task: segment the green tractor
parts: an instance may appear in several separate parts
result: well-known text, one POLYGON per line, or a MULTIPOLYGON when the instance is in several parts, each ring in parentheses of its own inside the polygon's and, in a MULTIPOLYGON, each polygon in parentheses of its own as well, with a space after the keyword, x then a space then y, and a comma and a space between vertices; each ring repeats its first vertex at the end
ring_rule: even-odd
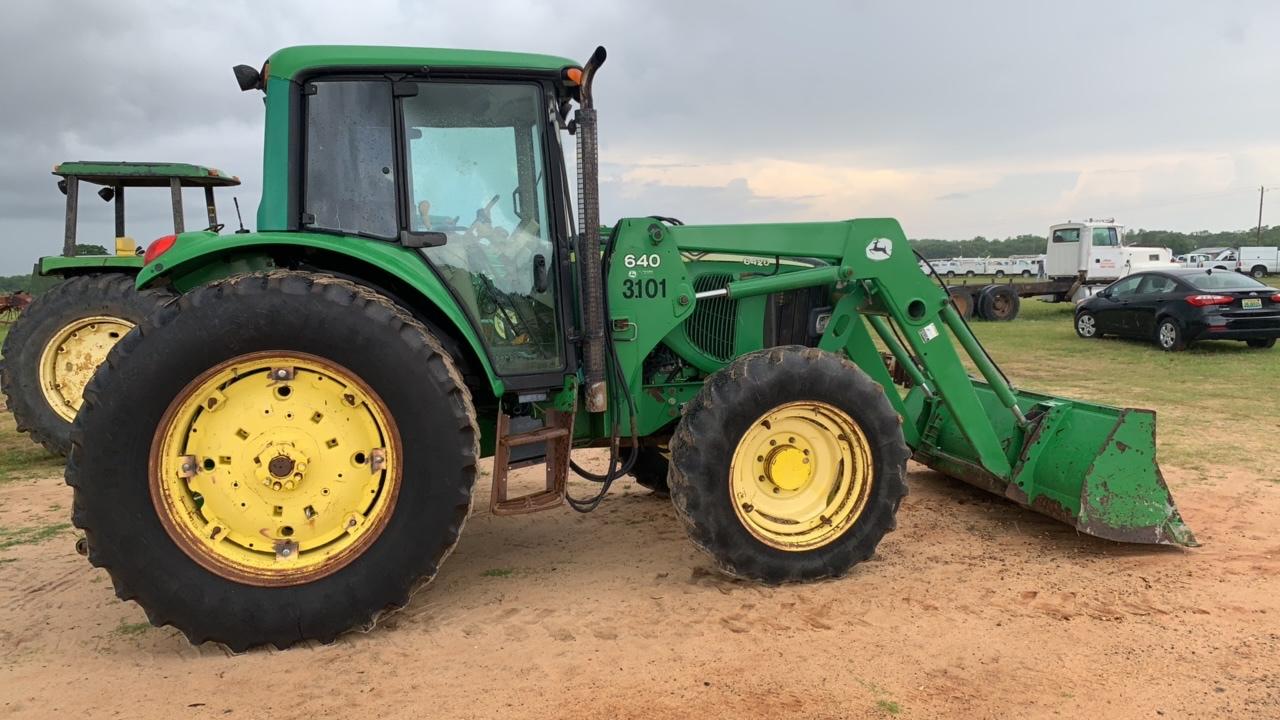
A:
POLYGON ((597 186, 597 122, 591 87, 606 54, 599 48, 584 65, 556 56, 437 49, 315 46, 280 50, 260 69, 236 68, 241 89, 265 91, 264 189, 255 233, 225 236, 193 231, 153 242, 136 285, 181 293, 118 344, 85 392, 67 472, 90 561, 111 574, 118 597, 138 601, 154 624, 176 626, 191 642, 218 641, 238 650, 269 642, 280 648, 370 625, 434 576, 457 542, 471 508, 479 459, 493 456, 489 507, 494 515, 597 506, 614 483, 632 471, 669 494, 690 537, 724 573, 770 584, 840 576, 868 557, 896 522, 909 457, 1106 539, 1193 546, 1155 462, 1154 415, 1015 390, 987 356, 938 283, 922 273, 899 224, 891 219, 768 225, 697 226, 658 216, 628 218, 600 227, 597 186), (517 496, 507 484, 510 467, 531 461, 545 465, 545 484, 517 496), (608 469, 592 473, 572 461, 574 448, 608 448, 608 469), (577 138, 576 221, 561 131, 577 138), (570 470, 595 483, 586 495, 565 490, 570 470), (969 357, 981 378, 969 376, 961 357, 969 357))
POLYGON ((181 191, 191 187, 204 189, 210 232, 219 230, 213 188, 239 185, 239 180, 216 169, 177 163, 66 162, 53 167, 61 191, 67 196, 63 254, 41 258, 35 266, 35 276, 58 279, 19 316, 4 341, 0 385, 20 432, 25 432, 52 453, 66 455, 70 448, 71 427, 81 403, 83 389, 116 342, 164 302, 174 295, 164 288, 134 289, 135 277, 145 263, 137 244, 125 231, 125 188, 162 187, 170 188, 175 234, 185 231, 181 191), (114 205, 114 255, 77 255, 77 233, 80 183, 99 185, 98 196, 114 205))

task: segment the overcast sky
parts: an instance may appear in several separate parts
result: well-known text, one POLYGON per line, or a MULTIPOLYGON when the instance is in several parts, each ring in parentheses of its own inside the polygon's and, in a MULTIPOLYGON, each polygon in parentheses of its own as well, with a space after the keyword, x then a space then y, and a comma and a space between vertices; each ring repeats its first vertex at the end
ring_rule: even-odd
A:
MULTIPOLYGON (((601 121, 603 217, 660 213, 693 222, 744 222, 890 216, 899 218, 910 236, 956 238, 1041 233, 1053 222, 1110 214, 1131 227, 1189 230, 1246 228, 1256 223, 1258 185, 1280 186, 1280 3, 1164 0, 1148 2, 767 2, 486 1, 92 2, 10 3, 0 30, 0 90, 4 99, 0 154, 0 274, 27 272, 37 256, 59 252, 64 204, 49 172, 58 161, 85 159, 185 161, 216 166, 243 178, 237 194, 251 227, 260 189, 261 95, 239 92, 229 68, 238 62, 258 66, 275 48, 308 43, 393 44, 544 52, 584 59, 598 43, 609 48, 609 60, 596 81, 601 121)), ((136 190, 130 197, 130 234, 143 243, 170 230, 165 193, 136 190)), ((84 194, 80 241, 111 244, 110 205, 84 194)), ((1266 224, 1280 223, 1280 204, 1268 203, 1266 224)), ((188 216, 200 217, 200 198, 187 198, 188 216)), ((232 215, 226 192, 222 220, 232 215)))

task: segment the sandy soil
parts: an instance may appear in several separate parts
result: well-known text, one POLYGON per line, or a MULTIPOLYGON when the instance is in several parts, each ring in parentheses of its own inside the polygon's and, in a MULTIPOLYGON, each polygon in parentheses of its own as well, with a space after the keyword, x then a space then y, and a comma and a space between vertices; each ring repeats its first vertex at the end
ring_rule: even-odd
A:
MULTIPOLYGON (((1124 546, 1079 536, 1070 529, 912 465, 912 493, 877 557, 843 580, 777 589, 724 580, 685 539, 670 504, 627 482, 594 514, 582 516, 565 509, 521 518, 495 518, 484 512, 488 489, 482 490, 460 546, 436 582, 371 633, 347 635, 334 645, 232 655, 217 646, 190 647, 174 630, 150 628, 138 607, 115 600, 108 578, 74 553, 71 530, 43 542, 0 549, 0 717, 257 718, 413 718, 432 717, 681 718, 805 716, 811 718, 1280 717, 1280 511, 1280 487, 1241 470, 1204 483, 1191 472, 1165 469, 1185 517, 1206 545, 1194 551, 1124 546)), ((66 522, 71 495, 58 476, 0 484, 0 526, 10 528, 66 522)))

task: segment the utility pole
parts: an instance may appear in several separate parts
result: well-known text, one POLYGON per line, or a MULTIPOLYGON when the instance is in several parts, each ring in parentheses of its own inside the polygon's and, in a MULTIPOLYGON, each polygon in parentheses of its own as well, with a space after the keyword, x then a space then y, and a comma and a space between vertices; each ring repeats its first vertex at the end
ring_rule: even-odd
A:
POLYGON ((1265 190, 1265 186, 1260 186, 1259 210, 1258 214, 1257 235, 1257 245, 1262 246, 1262 223, 1263 201, 1265 190))

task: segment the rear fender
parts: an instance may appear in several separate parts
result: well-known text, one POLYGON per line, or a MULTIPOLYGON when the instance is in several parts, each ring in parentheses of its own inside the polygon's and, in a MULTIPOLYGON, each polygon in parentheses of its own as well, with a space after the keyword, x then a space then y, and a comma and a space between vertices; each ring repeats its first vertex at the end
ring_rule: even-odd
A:
POLYGON ((143 267, 143 258, 135 255, 87 255, 74 257, 56 256, 41 257, 36 267, 36 274, 44 277, 55 276, 68 277, 79 275, 98 273, 117 272, 131 274, 138 272, 143 267))
POLYGON ((483 345, 465 313, 422 257, 411 250, 392 243, 319 233, 268 232, 226 235, 204 232, 182 234, 172 248, 141 269, 136 282, 137 289, 166 284, 181 292, 236 274, 300 265, 325 269, 395 291, 398 300, 451 335, 470 351, 476 369, 481 370, 495 398, 503 395, 504 385, 494 372, 483 345))

